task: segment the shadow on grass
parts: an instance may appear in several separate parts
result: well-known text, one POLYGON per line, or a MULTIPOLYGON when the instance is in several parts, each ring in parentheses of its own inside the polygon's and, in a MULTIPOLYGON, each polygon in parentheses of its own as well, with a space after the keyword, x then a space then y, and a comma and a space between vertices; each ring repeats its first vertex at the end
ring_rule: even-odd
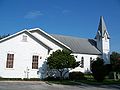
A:
POLYGON ((120 80, 116 81, 115 80, 111 80, 107 79, 109 80, 105 80, 102 82, 98 82, 95 80, 80 80, 76 82, 80 82, 85 84, 94 85, 111 85, 115 84, 116 86, 116 84, 120 85, 120 80))
POLYGON ((81 88, 89 87, 92 88, 90 87, 94 87, 98 88, 96 87, 103 88, 109 89, 109 88, 114 90, 115 89, 116 89, 120 90, 120 81, 109 80, 105 80, 102 82, 98 82, 94 80, 79 80, 75 81, 69 80, 65 80, 61 81, 47 81, 46 83, 50 85, 54 84, 67 85, 73 86, 77 86, 81 88))

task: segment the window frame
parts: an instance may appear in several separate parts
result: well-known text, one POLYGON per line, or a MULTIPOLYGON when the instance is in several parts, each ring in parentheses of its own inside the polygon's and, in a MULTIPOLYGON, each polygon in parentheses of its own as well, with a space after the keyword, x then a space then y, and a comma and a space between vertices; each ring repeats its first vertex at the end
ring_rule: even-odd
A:
POLYGON ((81 57, 81 60, 80 65, 81 63, 80 67, 83 68, 84 68, 84 57, 81 57))
POLYGON ((32 69, 38 69, 39 56, 37 55, 33 55, 32 58, 32 69))
POLYGON ((6 64, 6 68, 13 68, 14 64, 14 54, 8 53, 7 52, 7 57, 6 64))

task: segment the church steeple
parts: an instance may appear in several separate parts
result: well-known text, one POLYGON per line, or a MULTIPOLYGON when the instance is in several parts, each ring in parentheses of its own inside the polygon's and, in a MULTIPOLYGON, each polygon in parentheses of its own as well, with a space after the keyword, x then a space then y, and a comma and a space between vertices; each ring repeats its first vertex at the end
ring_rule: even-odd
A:
POLYGON ((104 38, 106 33, 107 37, 107 38, 111 38, 110 37, 107 31, 106 25, 104 21, 103 16, 100 16, 100 20, 98 29, 98 33, 96 34, 98 34, 103 38, 104 38))
POLYGON ((100 20, 97 33, 95 38, 97 43, 97 48, 101 51, 102 55, 103 60, 104 58, 105 63, 109 63, 110 62, 109 59, 109 54, 110 50, 109 45, 109 41, 110 37, 107 31, 107 29, 102 15, 100 18, 100 20))

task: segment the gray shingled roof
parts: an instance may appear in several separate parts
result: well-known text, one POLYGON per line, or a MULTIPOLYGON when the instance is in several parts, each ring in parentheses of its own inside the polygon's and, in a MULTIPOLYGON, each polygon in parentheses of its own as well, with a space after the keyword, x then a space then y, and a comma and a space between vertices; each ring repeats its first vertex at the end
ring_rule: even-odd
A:
POLYGON ((89 54, 101 54, 101 53, 96 47, 96 41, 92 39, 88 39, 80 38, 69 36, 59 35, 51 34, 52 37, 53 35, 53 37, 61 42, 71 48, 71 49, 74 53, 89 54))

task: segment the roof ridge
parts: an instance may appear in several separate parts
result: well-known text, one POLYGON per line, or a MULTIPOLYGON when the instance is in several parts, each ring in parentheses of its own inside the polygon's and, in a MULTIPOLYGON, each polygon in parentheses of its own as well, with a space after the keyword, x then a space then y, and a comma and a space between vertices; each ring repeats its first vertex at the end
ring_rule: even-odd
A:
POLYGON ((25 33, 29 34, 30 35, 35 39, 41 43, 46 47, 50 49, 51 49, 49 46, 42 42, 33 35, 26 29, 23 30, 18 32, 11 35, 0 40, 0 43, 9 39, 15 37, 20 34, 25 33))
POLYGON ((55 38, 50 34, 46 32, 39 28, 35 28, 27 30, 31 32, 37 30, 41 32, 45 35, 52 39, 66 48, 70 50, 71 50, 68 46, 61 42, 55 38))
POLYGON ((0 39, 0 43, 1 42, 12 37, 16 35, 24 32, 28 30, 27 29, 23 29, 23 30, 16 33, 12 34, 9 36, 2 39, 0 39))
POLYGON ((93 38, 84 38, 73 36, 68 35, 56 34, 49 34, 51 35, 55 36, 54 35, 58 36, 69 37, 75 38, 78 39, 83 39, 90 40, 88 39, 92 40, 96 40, 93 38))
POLYGON ((70 47, 74 54, 75 53, 79 53, 86 54, 84 53, 89 54, 97 54, 97 55, 102 53, 99 51, 98 50, 96 47, 96 43, 95 39, 89 39, 76 37, 70 36, 61 35, 51 34, 51 35, 63 43, 70 47))

